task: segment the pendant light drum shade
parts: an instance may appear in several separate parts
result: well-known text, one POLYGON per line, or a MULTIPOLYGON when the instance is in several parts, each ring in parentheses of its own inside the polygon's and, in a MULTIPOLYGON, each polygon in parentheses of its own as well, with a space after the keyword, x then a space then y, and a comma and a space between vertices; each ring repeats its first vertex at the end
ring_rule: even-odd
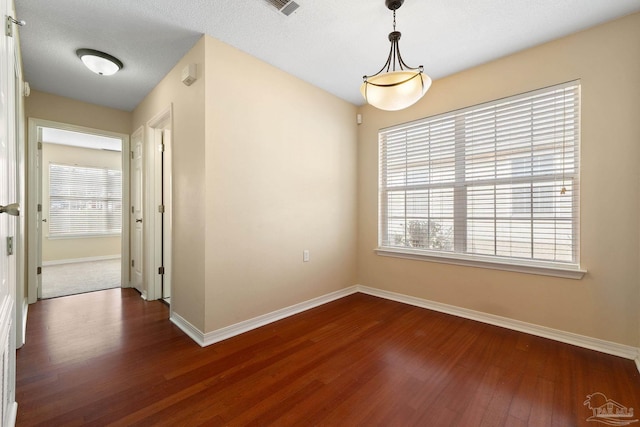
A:
POLYGON ((118 71, 123 68, 123 63, 113 56, 103 52, 91 49, 78 49, 76 52, 77 55, 88 69, 97 74, 107 76, 115 74, 118 71))
POLYGON ((377 108, 388 111, 397 111, 408 107, 420 100, 430 87, 433 80, 421 71, 409 70, 403 70, 384 73, 369 77, 364 81, 360 88, 361 93, 367 103, 377 108))

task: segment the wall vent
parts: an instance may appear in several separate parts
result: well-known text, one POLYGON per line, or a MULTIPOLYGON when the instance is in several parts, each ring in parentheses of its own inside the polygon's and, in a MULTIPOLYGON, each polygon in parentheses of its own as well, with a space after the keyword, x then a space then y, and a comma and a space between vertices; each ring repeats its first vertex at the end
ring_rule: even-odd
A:
POLYGON ((283 14, 287 16, 291 15, 294 11, 298 9, 299 5, 295 1, 291 0, 264 0, 269 4, 274 7, 283 14))

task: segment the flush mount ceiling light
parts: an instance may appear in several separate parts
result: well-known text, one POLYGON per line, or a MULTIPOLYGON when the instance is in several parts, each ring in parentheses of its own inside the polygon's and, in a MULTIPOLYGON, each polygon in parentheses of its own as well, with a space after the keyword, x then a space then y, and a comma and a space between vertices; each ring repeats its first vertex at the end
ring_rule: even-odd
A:
POLYGON ((118 59, 106 53, 96 50, 83 48, 76 51, 77 55, 88 69, 97 74, 106 76, 115 74, 118 71, 123 68, 123 63, 118 59))
POLYGON ((366 102, 381 110, 394 111, 404 109, 416 103, 427 92, 433 80, 424 73, 422 64, 416 68, 409 67, 402 59, 399 48, 400 32, 396 30, 396 10, 402 6, 405 0, 385 0, 386 7, 393 11, 393 30, 388 36, 391 46, 389 55, 385 64, 376 74, 363 77, 364 81, 360 90, 366 102))

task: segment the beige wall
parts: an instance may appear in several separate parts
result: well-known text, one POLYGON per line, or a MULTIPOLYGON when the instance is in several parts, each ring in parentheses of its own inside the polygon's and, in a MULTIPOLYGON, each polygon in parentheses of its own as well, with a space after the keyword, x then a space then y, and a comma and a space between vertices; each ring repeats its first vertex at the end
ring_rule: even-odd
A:
MULTIPOLYGON (((48 167, 50 163, 107 168, 115 170, 121 170, 121 153, 109 151, 91 149, 53 144, 48 144, 44 142, 42 152, 42 163, 43 167, 42 180, 42 192, 43 218, 49 219, 49 180, 48 167)), ((121 255, 121 236, 109 236, 93 238, 55 239, 49 239, 49 222, 44 222, 43 226, 42 257, 43 262, 94 257, 117 256, 121 255)))
POLYGON ((436 81, 422 101, 407 110, 393 113, 382 112, 367 106, 360 109, 364 122, 359 129, 359 283, 374 287, 632 346, 640 345, 638 333, 640 306, 639 244, 640 172, 640 13, 624 18, 436 81), (581 199, 581 265, 589 271, 583 280, 574 280, 377 256, 373 251, 377 244, 377 133, 380 128, 567 81, 582 79, 581 199))
POLYGON ((356 281, 356 198, 357 128, 355 121, 356 107, 212 38, 206 37, 206 184, 206 331, 211 331, 353 285, 356 281), (302 263, 303 249, 310 250, 310 262, 302 263))
POLYGON ((99 106, 47 93, 32 90, 30 96, 25 99, 25 117, 30 118, 36 118, 118 133, 131 134, 131 122, 132 116, 130 112, 99 106))
POLYGON ((355 107, 210 37, 203 37, 133 112, 133 130, 169 105, 173 105, 173 210, 172 309, 203 332, 208 332, 353 285, 356 275, 356 144, 355 107), (198 80, 189 88, 180 82, 180 71, 189 63, 197 64, 198 80), (311 261, 303 264, 301 252, 310 249, 311 261), (269 83, 263 87, 252 79, 257 75, 269 83))
POLYGON ((204 60, 205 46, 204 39, 201 39, 137 107, 133 112, 133 124, 130 132, 146 125, 148 121, 171 105, 173 109, 172 190, 173 207, 172 252, 172 309, 200 330, 204 332, 204 304, 205 286, 204 265, 206 260, 204 251, 205 227, 205 189, 210 183, 205 182, 205 98, 204 60), (181 83, 181 71, 187 64, 197 64, 198 80, 188 87, 181 83))

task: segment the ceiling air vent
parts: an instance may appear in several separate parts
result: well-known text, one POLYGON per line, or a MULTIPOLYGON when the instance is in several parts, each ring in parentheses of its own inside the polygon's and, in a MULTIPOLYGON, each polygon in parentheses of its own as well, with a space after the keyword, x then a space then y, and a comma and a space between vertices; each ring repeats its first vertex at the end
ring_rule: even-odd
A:
POLYGON ((265 0, 266 2, 274 7, 284 15, 288 16, 294 12, 300 5, 291 0, 265 0))

